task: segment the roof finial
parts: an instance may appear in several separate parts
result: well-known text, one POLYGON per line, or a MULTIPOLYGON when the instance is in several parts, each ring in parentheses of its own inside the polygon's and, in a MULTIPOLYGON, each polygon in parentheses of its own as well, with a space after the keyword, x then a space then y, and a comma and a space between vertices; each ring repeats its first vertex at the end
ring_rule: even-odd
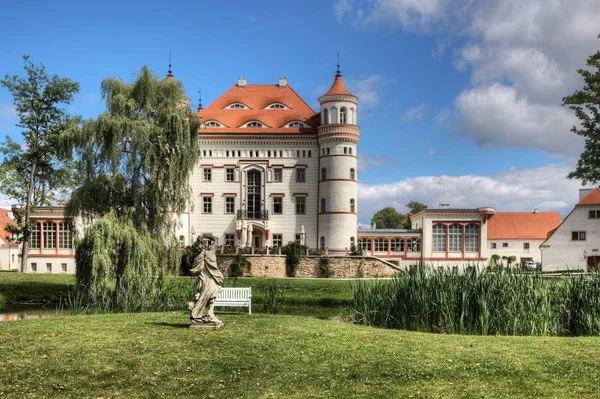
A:
POLYGON ((202 109, 201 94, 201 89, 198 90, 199 96, 199 101, 198 110, 201 110, 202 109))
POLYGON ((337 67, 336 76, 341 76, 340 67, 340 61, 339 50, 337 53, 337 67))
POLYGON ((170 49, 169 56, 169 68, 167 76, 167 78, 173 78, 172 70, 171 57, 171 51, 170 49))

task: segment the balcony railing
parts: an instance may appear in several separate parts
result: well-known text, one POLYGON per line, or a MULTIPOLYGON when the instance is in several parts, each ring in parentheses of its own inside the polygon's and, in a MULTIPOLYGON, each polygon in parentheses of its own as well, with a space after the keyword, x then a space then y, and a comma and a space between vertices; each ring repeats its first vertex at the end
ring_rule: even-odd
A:
POLYGON ((240 220, 268 220, 268 211, 265 210, 263 211, 241 210, 237 210, 237 219, 240 220))

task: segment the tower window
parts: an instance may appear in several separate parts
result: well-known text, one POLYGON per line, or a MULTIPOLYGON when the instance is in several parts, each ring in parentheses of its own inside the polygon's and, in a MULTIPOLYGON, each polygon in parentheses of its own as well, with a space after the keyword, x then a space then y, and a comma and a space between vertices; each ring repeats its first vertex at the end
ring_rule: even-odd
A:
POLYGON ((321 171, 321 180, 326 180, 327 177, 326 168, 322 168, 321 171))
POLYGON ((342 124, 346 124, 347 122, 347 111, 346 107, 342 107, 340 110, 340 123, 342 124))
POLYGON ((348 153, 348 147, 343 147, 343 153, 346 154, 348 153))
POLYGON ((355 170, 356 169, 352 168, 350 170, 350 178, 351 180, 355 180, 355 170))
POLYGON ((330 149, 328 146, 327 151, 327 155, 330 155, 330 149))
POLYGON ((352 155, 353 154, 353 150, 352 147, 349 147, 349 154, 352 155))
POLYGON ((325 125, 329 124, 329 113, 328 109, 324 109, 323 112, 323 122, 325 125))
POLYGON ((326 200, 327 199, 323 198, 321 200, 321 213, 325 213, 326 211, 326 200))
POLYGON ((355 201, 354 199, 350 199, 350 212, 354 213, 355 211, 355 201))

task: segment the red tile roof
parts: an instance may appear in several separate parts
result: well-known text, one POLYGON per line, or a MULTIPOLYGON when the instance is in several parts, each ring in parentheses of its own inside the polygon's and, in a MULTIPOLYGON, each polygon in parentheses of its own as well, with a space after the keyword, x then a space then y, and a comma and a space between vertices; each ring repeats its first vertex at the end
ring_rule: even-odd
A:
POLYGON ((580 201, 579 201, 577 205, 600 205, 600 189, 596 188, 589 193, 580 201))
POLYGON ((541 212, 537 213, 529 212, 498 212, 489 219, 487 229, 487 236, 488 240, 501 239, 546 239, 550 231, 557 228, 561 221, 559 212, 541 212))
MULTIPOLYGON (((5 243, 9 243, 8 238, 10 235, 7 231, 6 233, 5 227, 10 224, 11 225, 16 226, 16 223, 7 215, 10 211, 6 209, 0 208, 0 236, 4 241, 5 243)), ((17 246, 16 242, 9 245, 13 246, 17 246)))
POLYGON ((346 87, 344 83, 341 75, 336 75, 336 76, 332 85, 328 92, 324 94, 324 96, 333 95, 352 95, 346 87))
POLYGON ((210 133, 262 133, 295 134, 301 133, 316 134, 321 114, 315 112, 289 85, 282 87, 271 85, 248 84, 243 87, 234 86, 207 107, 197 112, 204 122, 215 120, 226 126, 225 128, 211 127, 200 129, 199 134, 210 133), (291 121, 301 121, 310 127, 307 128, 282 128, 291 121), (268 126, 261 128, 242 128, 241 126, 250 121, 258 121, 268 126), (223 109, 234 103, 242 103, 251 109, 223 109), (290 109, 263 109, 274 103, 282 103, 290 109))

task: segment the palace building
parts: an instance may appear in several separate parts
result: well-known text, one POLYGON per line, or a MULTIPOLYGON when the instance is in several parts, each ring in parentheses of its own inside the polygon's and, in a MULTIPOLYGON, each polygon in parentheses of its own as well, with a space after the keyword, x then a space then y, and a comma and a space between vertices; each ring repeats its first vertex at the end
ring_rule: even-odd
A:
POLYGON ((297 239, 311 248, 327 249, 329 253, 343 253, 356 243, 357 209, 357 146, 360 138, 357 122, 358 98, 349 92, 338 69, 331 88, 319 98, 320 112, 316 113, 288 84, 286 78, 280 78, 278 84, 249 84, 241 77, 236 84, 206 108, 198 107, 201 125, 198 137, 201 150, 201 157, 192 177, 193 206, 190 210, 190 227, 192 236, 211 235, 227 246, 279 247, 297 239))

